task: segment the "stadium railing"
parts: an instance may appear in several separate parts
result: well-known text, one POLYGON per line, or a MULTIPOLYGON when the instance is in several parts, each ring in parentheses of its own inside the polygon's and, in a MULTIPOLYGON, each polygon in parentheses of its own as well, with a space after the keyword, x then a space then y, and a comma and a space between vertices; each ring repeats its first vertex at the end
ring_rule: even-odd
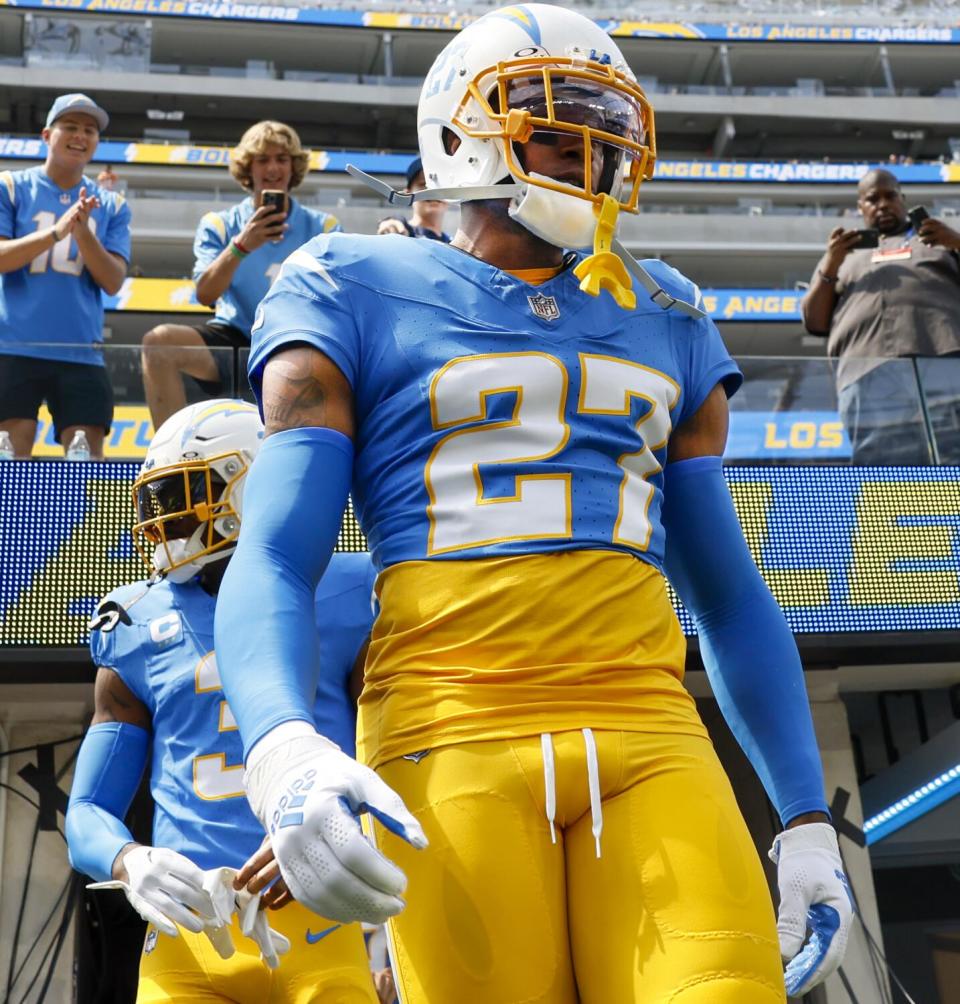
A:
MULTIPOLYGON (((744 375, 744 385, 731 400, 730 435, 725 460, 729 463, 784 465, 852 463, 852 445, 839 411, 836 360, 820 358, 743 356, 736 359, 744 375)), ((892 432, 902 423, 904 414, 913 415, 926 431, 925 442, 908 461, 917 465, 932 465, 942 456, 956 456, 960 430, 956 422, 960 409, 960 357, 925 360, 922 369, 912 359, 882 360, 898 374, 901 394, 888 396, 882 404, 889 412, 892 432)), ((156 351, 131 345, 105 345, 102 356, 115 394, 114 426, 104 449, 108 460, 135 460, 143 457, 153 432, 143 384, 142 353, 156 351)), ((246 376, 249 349, 196 349, 191 352, 213 351, 232 378, 232 386, 225 386, 222 395, 255 400, 246 376)), ((62 458, 62 452, 55 441, 48 411, 42 410, 34 455, 40 458, 62 458)), ((204 400, 207 396, 194 380, 186 379, 188 402, 204 400)), ((901 453, 896 463, 905 462, 901 453)))

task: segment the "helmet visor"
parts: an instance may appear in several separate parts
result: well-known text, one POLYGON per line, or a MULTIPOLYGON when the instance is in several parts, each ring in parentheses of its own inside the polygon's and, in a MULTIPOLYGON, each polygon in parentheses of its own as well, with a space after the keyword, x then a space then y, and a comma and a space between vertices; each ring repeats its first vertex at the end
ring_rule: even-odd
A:
POLYGON ((545 175, 572 191, 590 197, 606 193, 621 201, 625 181, 639 175, 645 132, 643 110, 637 97, 605 81, 564 74, 552 67, 535 76, 515 76, 506 81, 507 111, 522 114, 530 129, 526 142, 513 147, 513 155, 527 176, 545 175), (555 148, 548 152, 531 146, 555 148))
POLYGON ((507 107, 528 111, 537 122, 535 131, 549 131, 552 124, 561 132, 568 132, 563 126, 574 126, 579 133, 584 127, 609 144, 621 140, 626 148, 634 148, 644 142, 643 114, 638 101, 632 96, 604 82, 559 75, 549 77, 549 94, 543 76, 510 79, 507 88, 507 107))
POLYGON ((195 511, 196 503, 208 501, 206 471, 201 469, 192 471, 184 470, 137 483, 135 490, 135 502, 138 523, 142 525, 143 532, 152 543, 158 543, 162 538, 173 539, 188 537, 193 534, 200 524, 195 511))

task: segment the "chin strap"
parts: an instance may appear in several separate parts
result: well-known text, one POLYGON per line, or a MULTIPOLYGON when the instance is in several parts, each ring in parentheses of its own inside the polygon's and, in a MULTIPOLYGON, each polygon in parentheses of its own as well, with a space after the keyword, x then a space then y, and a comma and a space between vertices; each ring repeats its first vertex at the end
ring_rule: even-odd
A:
POLYGON ((409 207, 416 201, 441 200, 459 202, 499 199, 511 199, 523 190, 523 186, 516 184, 503 184, 474 187, 432 188, 413 193, 405 193, 396 190, 386 183, 370 175, 353 165, 348 163, 346 170, 350 175, 370 187, 385 199, 390 205, 409 207))
POLYGON ((598 220, 594 236, 593 253, 582 261, 574 270, 574 275, 581 280, 580 289, 589 295, 599 296, 601 290, 606 288, 620 308, 632 311, 636 306, 636 296, 632 289, 631 279, 623 260, 611 250, 619 211, 619 204, 611 195, 604 194, 600 205, 593 208, 598 220))
MULTIPOLYGON (((598 219, 593 253, 576 267, 574 274, 580 281, 580 290, 597 297, 603 289, 607 289, 621 308, 631 310, 636 308, 636 296, 632 289, 631 275, 635 278, 657 306, 664 310, 674 309, 694 319, 706 317, 705 311, 695 305, 673 297, 662 288, 614 235, 619 211, 619 204, 611 195, 605 195, 601 206, 594 209, 598 219)), ((525 187, 519 184, 426 189, 416 193, 403 193, 349 163, 345 169, 352 176, 374 190, 391 205, 408 207, 416 201, 441 200, 461 202, 511 198, 522 193, 525 187)))

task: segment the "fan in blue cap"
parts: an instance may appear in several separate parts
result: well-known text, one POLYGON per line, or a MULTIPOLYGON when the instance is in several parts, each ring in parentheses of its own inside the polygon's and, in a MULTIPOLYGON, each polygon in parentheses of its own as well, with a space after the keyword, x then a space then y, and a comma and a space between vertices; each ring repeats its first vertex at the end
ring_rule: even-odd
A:
POLYGON ((51 128, 56 121, 68 112, 79 113, 88 115, 94 119, 100 132, 105 131, 109 123, 109 117, 106 111, 87 95, 78 92, 62 95, 56 98, 48 113, 45 125, 47 129, 51 128))
POLYGON ((101 187, 85 173, 109 120, 107 113, 85 93, 60 94, 50 107, 41 136, 48 147, 44 164, 24 170, 0 173, 0 429, 9 433, 17 456, 29 457, 36 437, 38 410, 45 401, 52 415, 56 438, 66 448, 82 431, 93 459, 101 458, 104 438, 112 423, 113 400, 102 357, 103 308, 102 293, 117 294, 124 280, 130 253, 130 211, 122 196, 101 187))

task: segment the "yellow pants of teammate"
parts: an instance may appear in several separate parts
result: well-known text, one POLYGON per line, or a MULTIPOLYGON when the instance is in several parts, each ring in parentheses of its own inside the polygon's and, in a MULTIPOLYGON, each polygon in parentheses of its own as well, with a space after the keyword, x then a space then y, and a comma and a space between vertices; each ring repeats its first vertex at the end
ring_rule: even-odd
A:
POLYGON ((391 951, 401 1002, 413 1004, 783 1004, 785 994, 772 904, 761 866, 724 772, 708 739, 684 735, 585 730, 538 737, 465 743, 390 761, 377 771, 399 793, 424 826, 431 845, 420 853, 376 824, 376 844, 407 873, 406 911, 390 922, 391 951), (550 815, 555 817, 556 843, 551 839, 550 815))
POLYGON ((148 926, 141 964, 137 1001, 212 1004, 229 1001, 238 1004, 377 1004, 361 929, 358 924, 336 925, 295 903, 270 914, 270 925, 291 940, 291 951, 282 956, 279 968, 271 971, 261 962, 256 944, 240 934, 235 916, 231 933, 237 951, 228 961, 220 958, 205 935, 183 931, 173 939, 148 926))

